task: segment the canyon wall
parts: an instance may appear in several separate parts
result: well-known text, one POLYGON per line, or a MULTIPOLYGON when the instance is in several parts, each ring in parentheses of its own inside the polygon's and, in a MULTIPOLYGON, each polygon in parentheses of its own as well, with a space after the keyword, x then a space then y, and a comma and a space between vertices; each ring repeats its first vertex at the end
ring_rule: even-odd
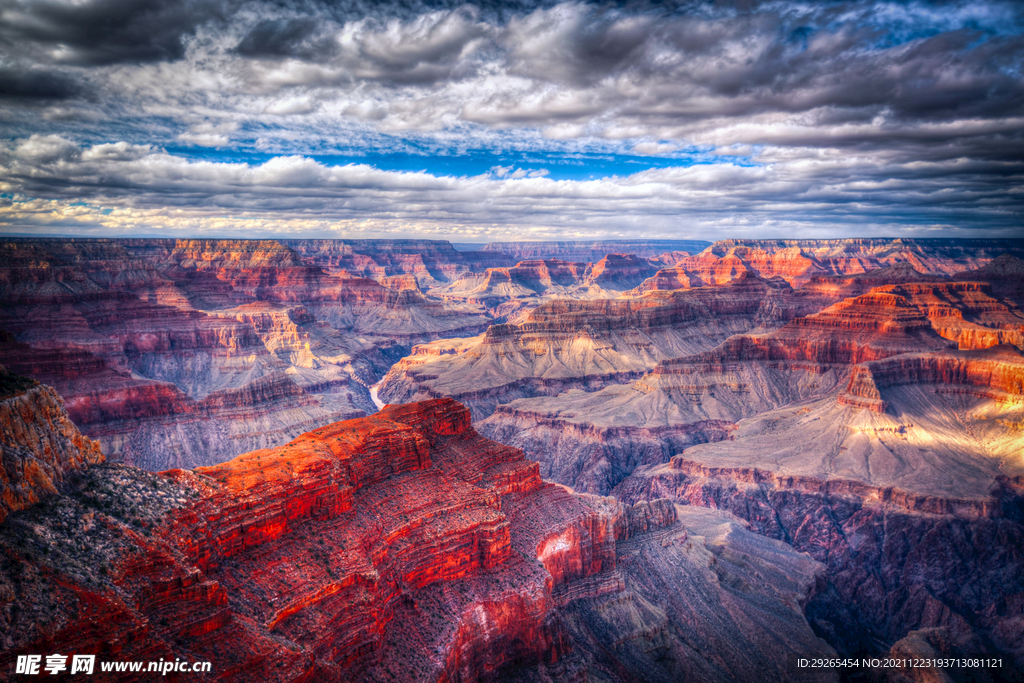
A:
POLYGON ((744 273, 752 273, 765 278, 780 277, 798 288, 817 278, 859 274, 903 264, 923 274, 941 277, 982 267, 1001 254, 1024 257, 1024 240, 924 240, 879 238, 875 239, 803 240, 721 240, 699 253, 677 259, 653 278, 640 286, 639 291, 648 291, 680 282, 695 286, 726 283, 744 273))
POLYGON ((710 242, 698 240, 606 240, 594 241, 492 242, 482 248, 482 252, 504 254, 518 261, 528 259, 559 259, 569 261, 596 262, 609 254, 632 254, 642 258, 655 257, 667 252, 681 252, 696 253, 710 246, 710 242))
MULTIPOLYGON (((1023 614, 1017 605, 1024 590, 1024 488, 1004 477, 994 484, 991 497, 967 500, 918 495, 892 488, 875 488, 836 479, 794 478, 752 468, 710 468, 679 455, 666 464, 639 471, 614 491, 625 502, 665 496, 680 502, 731 511, 767 537, 780 539, 828 566, 828 583, 807 606, 807 614, 816 631, 844 654, 888 654, 886 649, 925 657, 929 649, 913 644, 914 638, 933 637, 932 653, 1004 656, 1006 670, 995 674, 1010 680, 1024 667, 1024 650, 1018 627, 1023 614)), ((946 675, 963 675, 952 666, 946 675)))

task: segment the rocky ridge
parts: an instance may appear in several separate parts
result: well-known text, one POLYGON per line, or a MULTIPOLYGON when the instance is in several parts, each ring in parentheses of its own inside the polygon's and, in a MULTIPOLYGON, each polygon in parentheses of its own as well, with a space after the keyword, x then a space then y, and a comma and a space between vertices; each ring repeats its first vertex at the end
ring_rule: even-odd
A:
POLYGON ((781 277, 795 287, 803 286, 817 277, 849 276, 906 264, 921 273, 933 276, 948 276, 961 271, 981 267, 1003 253, 1024 256, 1024 243, 1019 240, 921 240, 899 239, 844 239, 840 240, 724 240, 716 242, 698 254, 681 258, 638 287, 637 293, 671 287, 677 283, 687 286, 700 286, 727 282, 749 272, 765 278, 781 277))

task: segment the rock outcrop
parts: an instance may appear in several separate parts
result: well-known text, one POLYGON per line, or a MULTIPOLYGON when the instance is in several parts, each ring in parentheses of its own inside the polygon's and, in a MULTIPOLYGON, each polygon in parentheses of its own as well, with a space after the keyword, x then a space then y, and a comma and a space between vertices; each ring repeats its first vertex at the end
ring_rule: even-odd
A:
POLYGON ((46 496, 57 493, 57 488, 71 472, 105 460, 98 443, 83 436, 69 419, 61 398, 52 388, 10 373, 0 365, 0 386, 4 387, 0 399, 0 457, 2 461, 0 472, 0 524, 10 512, 31 506, 46 496))
POLYGON ((689 517, 693 530, 677 521, 677 507, 663 500, 624 506, 612 499, 578 496, 539 479, 537 467, 512 448, 485 440, 472 430, 469 412, 450 399, 387 408, 374 416, 325 426, 276 449, 257 451, 213 467, 150 474, 124 465, 94 465, 70 480, 64 494, 8 517, 0 527, 0 597, 20 608, 0 611, 1 666, 9 667, 20 653, 95 653, 99 660, 210 660, 212 672, 195 680, 262 681, 466 681, 580 677, 597 671, 606 681, 743 680, 756 671, 760 680, 785 681, 787 660, 797 653, 828 657, 833 651, 813 634, 802 614, 821 582, 822 565, 755 536, 727 518, 689 517), (669 655, 655 655, 646 644, 654 637, 669 655))

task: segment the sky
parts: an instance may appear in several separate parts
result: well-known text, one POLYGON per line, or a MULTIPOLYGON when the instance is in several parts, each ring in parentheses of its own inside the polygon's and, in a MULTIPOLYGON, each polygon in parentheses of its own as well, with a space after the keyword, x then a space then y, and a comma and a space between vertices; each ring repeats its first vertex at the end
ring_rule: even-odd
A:
POLYGON ((656 238, 1024 237, 1024 2, 786 2, 679 0, 598 3, 519 0, 513 2, 256 0, 6 0, 0 4, 0 233, 11 235, 387 238, 413 237, 471 241, 656 238))

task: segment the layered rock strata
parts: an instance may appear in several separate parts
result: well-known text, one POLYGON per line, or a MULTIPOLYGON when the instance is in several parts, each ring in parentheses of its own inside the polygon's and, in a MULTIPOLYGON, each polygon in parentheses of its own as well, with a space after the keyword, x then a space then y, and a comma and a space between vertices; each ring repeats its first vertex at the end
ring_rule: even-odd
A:
POLYGON ((641 283, 656 270, 653 264, 632 254, 608 254, 595 263, 575 262, 554 259, 524 260, 509 268, 490 268, 484 273, 470 273, 445 286, 430 290, 430 294, 446 301, 460 301, 483 306, 496 322, 522 322, 529 312, 545 302, 557 299, 596 299, 615 298, 641 283))
POLYGON ((71 419, 88 435, 99 440, 108 456, 153 469, 219 462, 251 449, 276 445, 318 425, 375 411, 367 390, 414 341, 482 330, 485 318, 448 309, 438 302, 428 302, 416 288, 387 288, 369 279, 331 276, 275 241, 159 240, 13 240, 2 245, 0 276, 0 360, 17 372, 53 385, 65 396, 71 419))
MULTIPOLYGON (((986 656, 1004 657, 1003 671, 987 671, 998 680, 1013 680, 1024 667, 1024 650, 1016 633, 1022 614, 1018 606, 1024 567, 1024 491, 1017 480, 1000 477, 984 499, 962 499, 920 494, 897 488, 868 486, 847 480, 785 475, 748 466, 710 467, 694 461, 686 453, 665 464, 639 472, 621 484, 615 493, 625 501, 665 496, 695 505, 728 510, 747 521, 755 532, 781 540, 821 561, 828 567, 828 582, 807 606, 807 614, 816 630, 843 654, 887 653, 986 656)), ((916 674, 963 676, 963 670, 952 666, 947 673, 933 668, 916 674)))
POLYGON ((981 268, 956 273, 953 277, 959 280, 972 281, 980 281, 989 283, 996 296, 1010 301, 1019 306, 1024 306, 1024 259, 1024 254, 1013 255, 1008 252, 997 257, 981 268))
POLYGON ((483 439, 472 430, 469 412, 450 399, 388 408, 376 416, 328 425, 278 448, 249 453, 222 465, 155 475, 122 465, 95 465, 69 481, 63 494, 10 516, 0 527, 0 596, 20 608, 0 611, 1 667, 11 666, 19 654, 39 652, 96 653, 99 660, 210 660, 210 681, 468 681, 599 676, 607 680, 738 680, 756 670, 761 680, 785 680, 787 659, 797 653, 828 657, 833 651, 812 634, 801 612, 820 584, 821 564, 758 540, 728 519, 693 521, 697 535, 677 520, 677 509, 665 500, 623 506, 611 499, 578 496, 539 479, 537 467, 514 449, 483 439), (648 642, 659 642, 666 655, 651 654, 648 642), (666 585, 686 588, 677 595, 662 595, 666 585))
POLYGON ((484 335, 471 342, 455 342, 445 350, 440 343, 431 347, 432 353, 414 353, 391 368, 379 392, 382 399, 392 403, 451 395, 470 407, 476 420, 490 415, 497 405, 525 396, 554 395, 576 388, 592 391, 610 384, 633 381, 660 361, 713 347, 730 335, 755 329, 775 329, 797 312, 788 303, 792 290, 783 282, 771 282, 747 276, 726 286, 671 292, 653 292, 641 298, 585 301, 560 300, 547 303, 532 311, 522 324, 492 325, 484 335))
POLYGON ((482 272, 488 268, 498 268, 511 265, 515 260, 501 252, 456 251, 449 242, 441 240, 283 240, 282 243, 294 250, 304 261, 332 273, 342 272, 381 281, 387 276, 408 275, 413 276, 420 287, 426 288, 453 281, 466 272, 482 272))
POLYGON ((483 253, 508 255, 518 261, 530 259, 555 259, 584 262, 596 262, 608 254, 614 253, 625 254, 633 254, 641 258, 656 257, 667 252, 680 252, 697 253, 710 246, 710 242, 698 240, 610 240, 602 241, 491 242, 482 248, 483 253))
MULTIPOLYGON (((970 490, 983 494, 1001 468, 1019 468, 1010 455, 1019 444, 1021 357, 1015 348, 1005 346, 979 351, 954 351, 952 342, 939 334, 949 329, 935 326, 934 310, 895 293, 890 285, 789 323, 772 334, 735 336, 711 351, 661 362, 635 383, 608 387, 592 393, 570 392, 549 398, 527 398, 503 404, 477 426, 486 436, 521 448, 540 461, 543 475, 584 491, 606 493, 639 466, 659 464, 679 452, 707 452, 738 461, 775 448, 772 463, 794 473, 853 476, 867 481, 912 485, 930 491, 970 490), (942 415, 963 414, 962 421, 951 424, 942 415), (780 451, 777 437, 793 440, 780 451), (962 406, 947 405, 949 400, 969 403, 962 406)), ((921 285, 929 292, 939 285, 921 285)))
POLYGON ((933 276, 947 276, 961 271, 979 268, 1004 252, 1024 257, 1024 243, 1019 240, 919 240, 897 239, 846 239, 842 240, 721 240, 696 255, 678 259, 638 288, 641 292, 685 282, 692 286, 725 283, 745 273, 752 273, 764 278, 781 277, 797 288, 816 278, 860 274, 904 263, 921 273, 933 276))

